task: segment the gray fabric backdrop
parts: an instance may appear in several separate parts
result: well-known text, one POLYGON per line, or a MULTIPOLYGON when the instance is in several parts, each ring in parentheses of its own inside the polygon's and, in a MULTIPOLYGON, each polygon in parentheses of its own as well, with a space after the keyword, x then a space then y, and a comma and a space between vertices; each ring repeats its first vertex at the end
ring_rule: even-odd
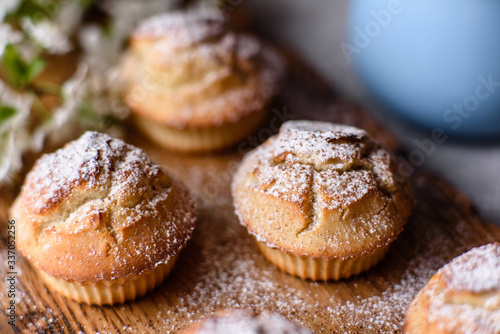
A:
MULTIPOLYGON (((368 107, 371 112, 385 123, 403 142, 409 152, 418 148, 414 141, 429 138, 430 131, 417 128, 394 116, 371 103, 368 95, 357 80, 344 57, 339 45, 344 40, 346 20, 349 0, 272 0, 242 0, 241 5, 247 8, 260 27, 267 33, 291 46, 325 76, 337 88, 368 107)), ((500 141, 484 143, 470 143, 449 139, 443 143, 437 145, 435 151, 426 157, 423 166, 442 176, 468 196, 484 216, 499 225, 500 223, 500 141)))

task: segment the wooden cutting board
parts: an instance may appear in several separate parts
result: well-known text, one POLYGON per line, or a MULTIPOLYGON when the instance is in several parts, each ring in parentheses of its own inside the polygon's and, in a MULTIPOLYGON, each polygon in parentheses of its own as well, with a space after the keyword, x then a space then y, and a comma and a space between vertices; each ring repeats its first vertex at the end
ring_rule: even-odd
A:
MULTIPOLYGON (((314 283, 289 276, 268 263, 259 252, 253 240, 239 223, 234 213, 229 188, 231 176, 244 151, 277 130, 282 119, 316 119, 351 124, 364 128, 381 143, 398 154, 399 143, 360 108, 329 90, 307 70, 291 60, 291 72, 283 91, 273 104, 274 111, 266 126, 254 136, 233 150, 215 155, 189 156, 169 153, 150 143, 131 130, 127 141, 144 149, 157 162, 186 182, 196 196, 199 206, 199 217, 193 239, 182 253, 172 274, 162 285, 144 297, 132 302, 111 307, 81 305, 51 292, 35 275, 24 258, 18 252, 16 267, 16 309, 15 332, 62 333, 173 333, 197 319, 222 308, 251 308, 257 311, 272 310, 319 333, 400 333, 403 316, 411 300, 437 269, 454 257, 475 246, 500 240, 500 227, 487 223, 478 217, 467 199, 442 181, 421 170, 415 171, 412 176, 416 197, 414 213, 405 229, 382 262, 367 273, 340 282, 314 283)), ((16 194, 5 190, 1 195, 0 215, 1 225, 0 258, 4 267, 0 275, 1 332, 13 332, 4 313, 10 301, 7 295, 7 208, 16 194)))

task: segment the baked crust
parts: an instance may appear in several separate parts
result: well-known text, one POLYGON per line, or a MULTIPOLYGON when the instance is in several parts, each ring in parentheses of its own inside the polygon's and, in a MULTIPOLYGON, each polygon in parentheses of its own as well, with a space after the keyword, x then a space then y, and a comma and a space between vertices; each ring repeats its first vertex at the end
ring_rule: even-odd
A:
POLYGON ((23 187, 11 210, 11 215, 19 223, 18 244, 19 250, 40 269, 57 278, 79 282, 94 282, 124 278, 151 270, 175 257, 186 244, 192 233, 196 217, 195 206, 186 187, 166 173, 141 150, 122 141, 97 132, 88 132, 54 153, 42 156, 27 176, 23 187))
POLYGON ((297 326, 277 313, 267 311, 257 314, 251 310, 247 309, 224 309, 210 316, 198 321, 184 329, 181 334, 208 334, 229 333, 252 334, 311 334, 312 332, 306 328, 297 326))
POLYGON ((475 248, 453 260, 442 268, 431 278, 427 284, 417 295, 410 305, 404 321, 403 332, 410 334, 431 333, 429 334, 490 333, 495 334, 500 332, 500 243, 493 243, 481 247, 475 248))
POLYGON ((284 63, 279 55, 254 37, 244 34, 237 34, 228 30, 224 16, 218 11, 205 9, 163 14, 145 21, 132 34, 129 54, 124 58, 122 75, 126 83, 125 100, 135 113, 165 126, 180 129, 196 129, 235 123, 253 113, 265 109, 277 91, 284 72, 284 63))
POLYGON ((134 120, 138 129, 153 142, 167 149, 185 153, 197 153, 214 151, 229 147, 246 138, 262 125, 268 114, 267 110, 257 111, 235 123, 222 125, 217 127, 211 127, 196 129, 183 129, 181 130, 163 125, 135 114, 134 120))
POLYGON ((363 130, 352 127, 322 122, 300 121, 289 121, 282 126, 279 133, 252 152, 246 155, 233 178, 232 191, 236 212, 241 221, 258 240, 282 251, 311 258, 334 259, 347 259, 371 253, 388 245, 398 236, 412 211, 413 199, 410 181, 397 175, 395 162, 388 153, 370 139, 363 130))

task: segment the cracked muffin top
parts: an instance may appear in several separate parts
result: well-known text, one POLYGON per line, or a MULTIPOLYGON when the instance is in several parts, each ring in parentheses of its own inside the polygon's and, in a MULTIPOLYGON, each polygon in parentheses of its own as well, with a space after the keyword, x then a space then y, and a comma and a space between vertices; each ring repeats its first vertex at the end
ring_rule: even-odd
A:
POLYGON ((53 276, 78 282, 108 280, 140 274, 170 260, 185 246, 193 231, 195 220, 195 206, 186 187, 166 173, 141 150, 122 141, 97 132, 87 132, 78 139, 53 153, 42 156, 27 176, 23 187, 11 210, 11 216, 18 224, 18 247, 31 263, 53 276))
POLYGON ((245 156, 233 179, 232 190, 236 212, 241 221, 256 238, 272 247, 301 256, 329 259, 338 258, 345 259, 371 253, 395 240, 411 214, 413 203, 413 196, 410 182, 397 174, 397 166, 390 154, 369 138, 366 132, 354 127, 323 122, 303 121, 289 121, 282 125, 279 133, 245 156))

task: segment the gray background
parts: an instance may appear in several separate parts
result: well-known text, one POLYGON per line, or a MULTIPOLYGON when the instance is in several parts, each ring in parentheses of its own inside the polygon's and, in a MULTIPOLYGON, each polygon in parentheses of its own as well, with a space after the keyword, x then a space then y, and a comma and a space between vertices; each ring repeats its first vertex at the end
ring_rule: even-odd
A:
MULTIPOLYGON (((430 130, 423 130, 410 124, 375 105, 354 75, 339 46, 341 42, 345 40, 346 18, 349 4, 348 0, 243 0, 242 5, 248 9, 258 26, 271 36, 288 45, 304 58, 338 89, 365 106, 400 138, 409 152, 416 149, 415 140, 422 140, 430 137, 430 130)), ((500 176, 500 142, 470 143, 449 139, 444 143, 437 145, 435 151, 425 159, 423 166, 446 179, 469 197, 475 204, 481 214, 495 223, 500 224, 500 176)))

